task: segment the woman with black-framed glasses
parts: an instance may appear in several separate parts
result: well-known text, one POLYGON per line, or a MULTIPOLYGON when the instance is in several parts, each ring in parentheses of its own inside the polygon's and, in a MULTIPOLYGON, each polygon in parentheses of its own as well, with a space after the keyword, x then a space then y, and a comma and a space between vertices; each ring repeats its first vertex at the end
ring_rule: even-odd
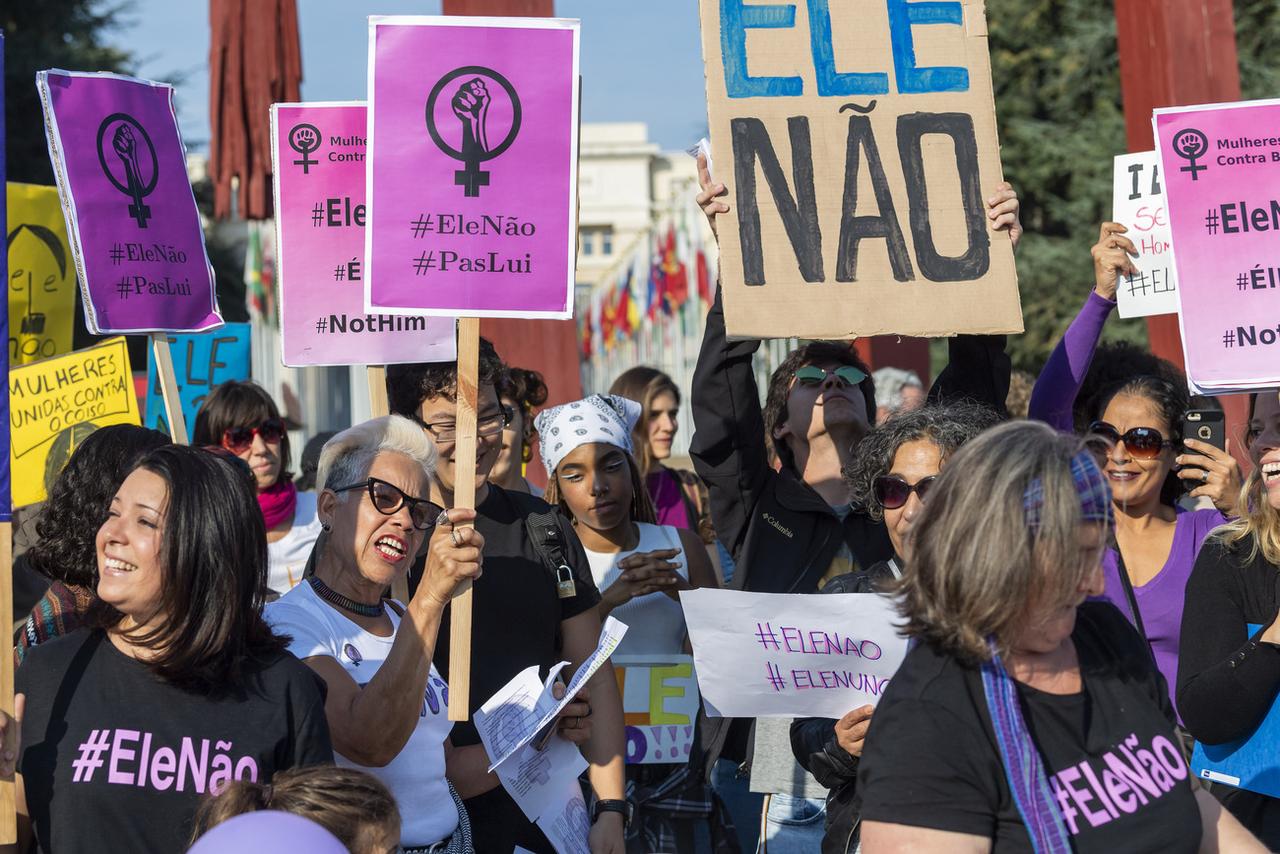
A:
MULTIPOLYGON (((994 410, 975 403, 932 404, 895 415, 865 436, 844 473, 853 501, 873 518, 884 522, 894 549, 894 557, 863 569, 833 578, 822 588, 823 593, 875 593, 902 576, 902 568, 910 557, 910 530, 946 460, 962 445, 1001 420, 994 410)), ((851 710, 841 719, 810 718, 794 720, 791 729, 791 747, 799 763, 829 790, 823 852, 841 852, 855 850, 854 831, 858 824, 856 782, 860 755, 872 713, 870 705, 851 710)))
POLYGON ((274 595, 281 595, 301 580, 306 563, 321 529, 316 510, 316 494, 296 489, 290 469, 291 453, 287 427, 274 401, 266 390, 252 381, 229 381, 216 386, 205 399, 197 414, 193 434, 193 445, 220 447, 244 461, 254 476, 258 501, 267 529, 269 568, 267 586, 274 595))
POLYGON ((445 757, 450 748, 446 682, 431 664, 443 612, 459 582, 479 578, 484 538, 475 530, 453 527, 475 519, 474 511, 454 509, 446 512, 426 498, 436 462, 436 448, 423 430, 409 419, 392 415, 360 424, 334 436, 322 449, 317 472, 319 512, 325 534, 317 543, 313 574, 267 608, 267 618, 277 633, 291 637, 290 650, 327 682, 326 711, 337 764, 364 769, 380 778, 397 798, 402 815, 401 842, 406 851, 466 852, 471 850, 470 827, 464 807, 445 777, 445 757), (422 579, 408 604, 385 596, 394 581, 406 574, 425 538, 432 532, 422 579))

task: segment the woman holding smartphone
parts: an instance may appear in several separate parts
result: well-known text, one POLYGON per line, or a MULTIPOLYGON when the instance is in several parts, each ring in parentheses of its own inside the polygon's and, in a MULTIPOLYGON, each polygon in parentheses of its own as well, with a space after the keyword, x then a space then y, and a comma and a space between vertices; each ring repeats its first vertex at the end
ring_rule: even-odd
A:
MULTIPOLYGON (((1090 410, 1087 431, 1097 452, 1105 456, 1104 473, 1111 491, 1115 513, 1115 539, 1104 555, 1105 598, 1113 602, 1146 637, 1172 697, 1177 675, 1184 593, 1196 556, 1209 532, 1226 522, 1234 510, 1242 483, 1238 464, 1230 454, 1206 442, 1183 437, 1181 428, 1190 403, 1184 385, 1163 376, 1136 374, 1105 387, 1090 410), (1188 511, 1177 503, 1187 489, 1192 497, 1208 496, 1214 508, 1188 511)), ((1066 432, 1073 429, 1073 405, 1090 365, 1104 323, 1114 305, 1119 275, 1137 272, 1131 257, 1138 254, 1122 225, 1104 222, 1098 243, 1092 248, 1096 285, 1082 310, 1052 354, 1035 385, 1029 415, 1066 432)))

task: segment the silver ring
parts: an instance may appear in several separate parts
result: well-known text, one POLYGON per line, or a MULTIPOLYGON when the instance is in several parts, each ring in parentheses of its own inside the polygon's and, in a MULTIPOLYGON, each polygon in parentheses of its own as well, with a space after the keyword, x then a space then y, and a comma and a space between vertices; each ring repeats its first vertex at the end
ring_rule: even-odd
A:
POLYGON ((451 539, 453 544, 455 548, 460 548, 461 545, 458 541, 457 536, 458 532, 456 528, 451 530, 451 539))
POLYGON ((1202 477, 1202 483, 1207 483, 1210 477, 1210 473, 1208 470, 1204 470, 1202 477))
POLYGON ((452 525, 451 521, 448 515, 448 510, 442 510, 435 523, 436 526, 445 525, 452 525))

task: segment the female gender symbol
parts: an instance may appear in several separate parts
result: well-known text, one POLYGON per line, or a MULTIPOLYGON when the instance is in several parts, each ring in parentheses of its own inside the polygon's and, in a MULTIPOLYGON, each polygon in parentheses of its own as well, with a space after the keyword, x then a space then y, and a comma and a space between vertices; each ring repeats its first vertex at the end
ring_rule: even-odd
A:
POLYGON ((134 218, 140 228, 146 228, 152 211, 142 201, 155 189, 159 171, 155 149, 149 134, 135 118, 125 113, 113 113, 105 118, 100 125, 97 135, 97 153, 102 170, 113 186, 133 201, 128 207, 128 214, 134 218), (121 183, 108 165, 104 142, 107 130, 118 121, 111 140, 112 151, 122 162, 125 173, 125 182, 121 183), (151 172, 149 180, 144 183, 139 158, 139 141, 145 143, 150 158, 151 172))

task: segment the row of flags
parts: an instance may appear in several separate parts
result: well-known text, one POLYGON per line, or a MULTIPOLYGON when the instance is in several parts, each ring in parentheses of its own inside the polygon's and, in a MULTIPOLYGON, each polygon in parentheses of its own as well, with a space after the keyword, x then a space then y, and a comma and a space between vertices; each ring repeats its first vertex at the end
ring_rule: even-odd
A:
POLYGON ((583 360, 589 360, 595 352, 607 351, 638 334, 646 326, 663 324, 677 315, 694 297, 703 306, 709 306, 713 296, 714 254, 708 252, 702 237, 700 220, 686 213, 647 233, 592 294, 588 304, 578 309, 578 328, 583 360))

